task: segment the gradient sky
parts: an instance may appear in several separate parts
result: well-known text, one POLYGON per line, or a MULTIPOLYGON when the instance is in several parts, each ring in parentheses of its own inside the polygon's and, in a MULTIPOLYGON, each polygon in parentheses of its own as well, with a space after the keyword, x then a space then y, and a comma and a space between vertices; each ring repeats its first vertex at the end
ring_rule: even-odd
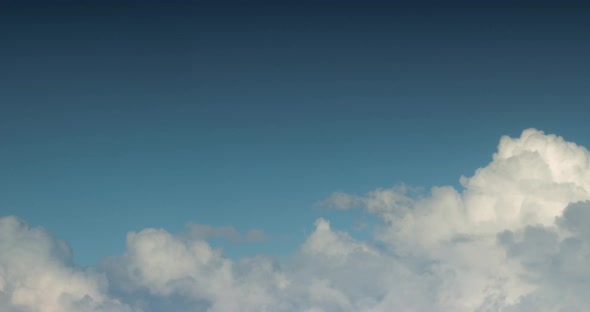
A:
POLYGON ((350 229, 362 212, 336 212, 316 207, 317 203, 336 191, 358 194, 400 183, 428 188, 434 185, 458 185, 459 178, 488 163, 501 135, 518 135, 524 128, 535 127, 590 147, 589 99, 590 81, 589 6, 580 4, 500 3, 394 4, 326 1, 310 2, 196 4, 156 1, 94 4, 90 1, 1 3, 0 11, 0 216, 16 215, 35 226, 42 225, 72 246, 77 264, 89 265, 123 251, 125 233, 158 226, 177 233, 190 221, 215 226, 232 225, 241 232, 259 228, 269 236, 267 242, 234 244, 224 241, 214 242, 232 257, 262 253, 279 256, 298 248, 318 216, 329 216, 335 228, 350 229))

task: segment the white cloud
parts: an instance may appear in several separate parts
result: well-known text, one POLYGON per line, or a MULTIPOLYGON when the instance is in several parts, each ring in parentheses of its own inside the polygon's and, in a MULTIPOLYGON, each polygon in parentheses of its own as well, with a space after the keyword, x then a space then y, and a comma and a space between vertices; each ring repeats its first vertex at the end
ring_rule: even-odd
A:
POLYGON ((130 307, 108 297, 108 283, 104 275, 91 270, 82 270, 73 266, 70 248, 63 242, 57 239, 42 228, 30 228, 23 222, 15 217, 0 218, 0 307, 6 312, 19 311, 52 312, 75 311, 133 311, 130 307))
POLYGON ((232 227, 218 228, 190 223, 188 232, 175 235, 161 229, 148 229, 127 235, 127 252, 122 255, 105 260, 99 269, 83 270, 72 265, 69 248, 42 229, 32 229, 14 217, 0 218, 0 310, 9 312, 98 311, 270 311, 562 311, 590 311, 590 270, 587 265, 590 258, 590 165, 590 154, 585 148, 533 129, 528 129, 518 138, 503 137, 491 163, 479 169, 470 178, 462 177, 463 191, 447 186, 436 187, 427 193, 417 193, 404 186, 376 190, 363 196, 336 193, 322 203, 337 209, 361 208, 381 219, 372 241, 358 241, 345 232, 334 230, 327 219, 317 219, 314 231, 292 256, 280 262, 265 256, 230 260, 206 241, 207 237, 219 237, 237 241, 257 240, 264 235, 257 233, 240 234, 232 227))

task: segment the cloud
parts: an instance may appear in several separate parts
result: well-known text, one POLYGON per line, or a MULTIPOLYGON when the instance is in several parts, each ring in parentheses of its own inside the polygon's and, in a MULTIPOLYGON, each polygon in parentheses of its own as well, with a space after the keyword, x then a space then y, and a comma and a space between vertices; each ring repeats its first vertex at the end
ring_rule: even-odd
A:
POLYGON ((84 311, 113 311, 117 312, 140 311, 122 303, 108 296, 108 282, 104 275, 93 270, 84 270, 74 267, 72 263, 72 254, 69 248, 64 242, 57 239, 42 228, 31 228, 22 221, 14 217, 0 218, 0 306, 2 311, 15 312, 35 311, 43 312, 84 311))
POLYGON ((490 164, 476 170, 474 176, 461 178, 463 191, 447 186, 434 187, 429 192, 419 192, 404 186, 377 189, 363 196, 335 192, 323 204, 338 209, 360 208, 382 220, 373 228, 374 239, 361 241, 344 232, 333 229, 329 221, 321 218, 316 221, 315 229, 291 256, 281 261, 263 255, 247 258, 229 259, 207 242, 206 238, 215 237, 238 241, 258 240, 260 234, 240 234, 231 226, 218 228, 190 223, 186 233, 172 234, 162 229, 146 229, 128 234, 125 254, 106 259, 98 268, 79 269, 71 262, 71 253, 66 244, 40 228, 31 228, 15 217, 0 218, 0 310, 9 312, 96 311, 214 311, 372 311, 590 311, 590 270, 587 265, 590 252, 590 153, 584 148, 555 135, 547 135, 535 129, 526 129, 519 138, 502 137, 490 164))
POLYGON ((557 311, 580 311, 587 310, 590 305, 590 299, 587 295, 590 291, 590 270, 587 263, 590 258, 590 232, 587 227, 590 223, 590 201, 571 204, 564 210, 563 215, 557 218, 556 227, 530 226, 518 231, 506 231, 498 235, 499 242, 507 251, 508 258, 523 267, 524 279, 535 286, 535 290, 529 293, 518 303, 513 306, 509 311, 542 310, 552 306, 557 311))
POLYGON ((356 208, 364 204, 363 199, 357 196, 356 196, 341 192, 334 192, 327 198, 317 203, 318 206, 320 206, 342 210, 347 210, 351 209, 356 208))
POLYGON ((215 227, 208 225, 189 222, 187 226, 189 229, 189 235, 193 236, 194 239, 221 238, 237 243, 248 242, 260 242, 267 239, 267 235, 262 230, 256 229, 252 229, 243 234, 240 233, 231 225, 219 227, 215 227))

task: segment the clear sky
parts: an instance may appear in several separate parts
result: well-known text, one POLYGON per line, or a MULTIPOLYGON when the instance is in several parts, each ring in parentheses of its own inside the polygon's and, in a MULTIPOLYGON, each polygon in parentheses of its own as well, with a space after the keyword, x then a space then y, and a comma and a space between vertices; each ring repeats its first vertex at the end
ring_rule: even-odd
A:
POLYGON ((427 189, 438 184, 459 187, 459 177, 489 163, 501 135, 519 136, 523 129, 534 127, 590 147, 588 108, 590 97, 590 51, 588 7, 578 4, 485 2, 412 5, 329 1, 311 2, 192 4, 185 2, 136 1, 119 4, 104 2, 9 2, 0 5, 0 216, 15 215, 34 226, 42 226, 71 245, 77 265, 91 265, 125 250, 125 233, 155 226, 176 234, 189 222, 219 226, 231 225, 242 234, 253 228, 265 232, 264 242, 238 243, 212 240, 231 258, 261 254, 282 256, 296 250, 312 230, 317 217, 329 218, 333 226, 360 237, 365 234, 350 229, 362 213, 317 208, 317 204, 335 191, 361 195, 377 188, 404 184, 427 189))

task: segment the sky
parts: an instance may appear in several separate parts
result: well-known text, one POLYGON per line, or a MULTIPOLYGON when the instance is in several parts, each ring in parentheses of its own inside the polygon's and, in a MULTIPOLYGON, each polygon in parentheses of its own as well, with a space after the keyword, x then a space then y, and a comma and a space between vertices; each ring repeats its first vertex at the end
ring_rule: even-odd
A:
POLYGON ((589 136, 590 44, 590 5, 573 2, 388 2, 319 1, 243 2, 137 1, 115 2, 80 1, 5 1, 0 4, 0 234, 0 308, 11 312, 98 311, 271 311, 527 311, 541 307, 577 311, 590 305, 581 294, 590 288, 590 271, 574 259, 589 259, 590 241, 587 234, 590 188, 589 136), (60 286, 47 291, 46 280, 60 286))

